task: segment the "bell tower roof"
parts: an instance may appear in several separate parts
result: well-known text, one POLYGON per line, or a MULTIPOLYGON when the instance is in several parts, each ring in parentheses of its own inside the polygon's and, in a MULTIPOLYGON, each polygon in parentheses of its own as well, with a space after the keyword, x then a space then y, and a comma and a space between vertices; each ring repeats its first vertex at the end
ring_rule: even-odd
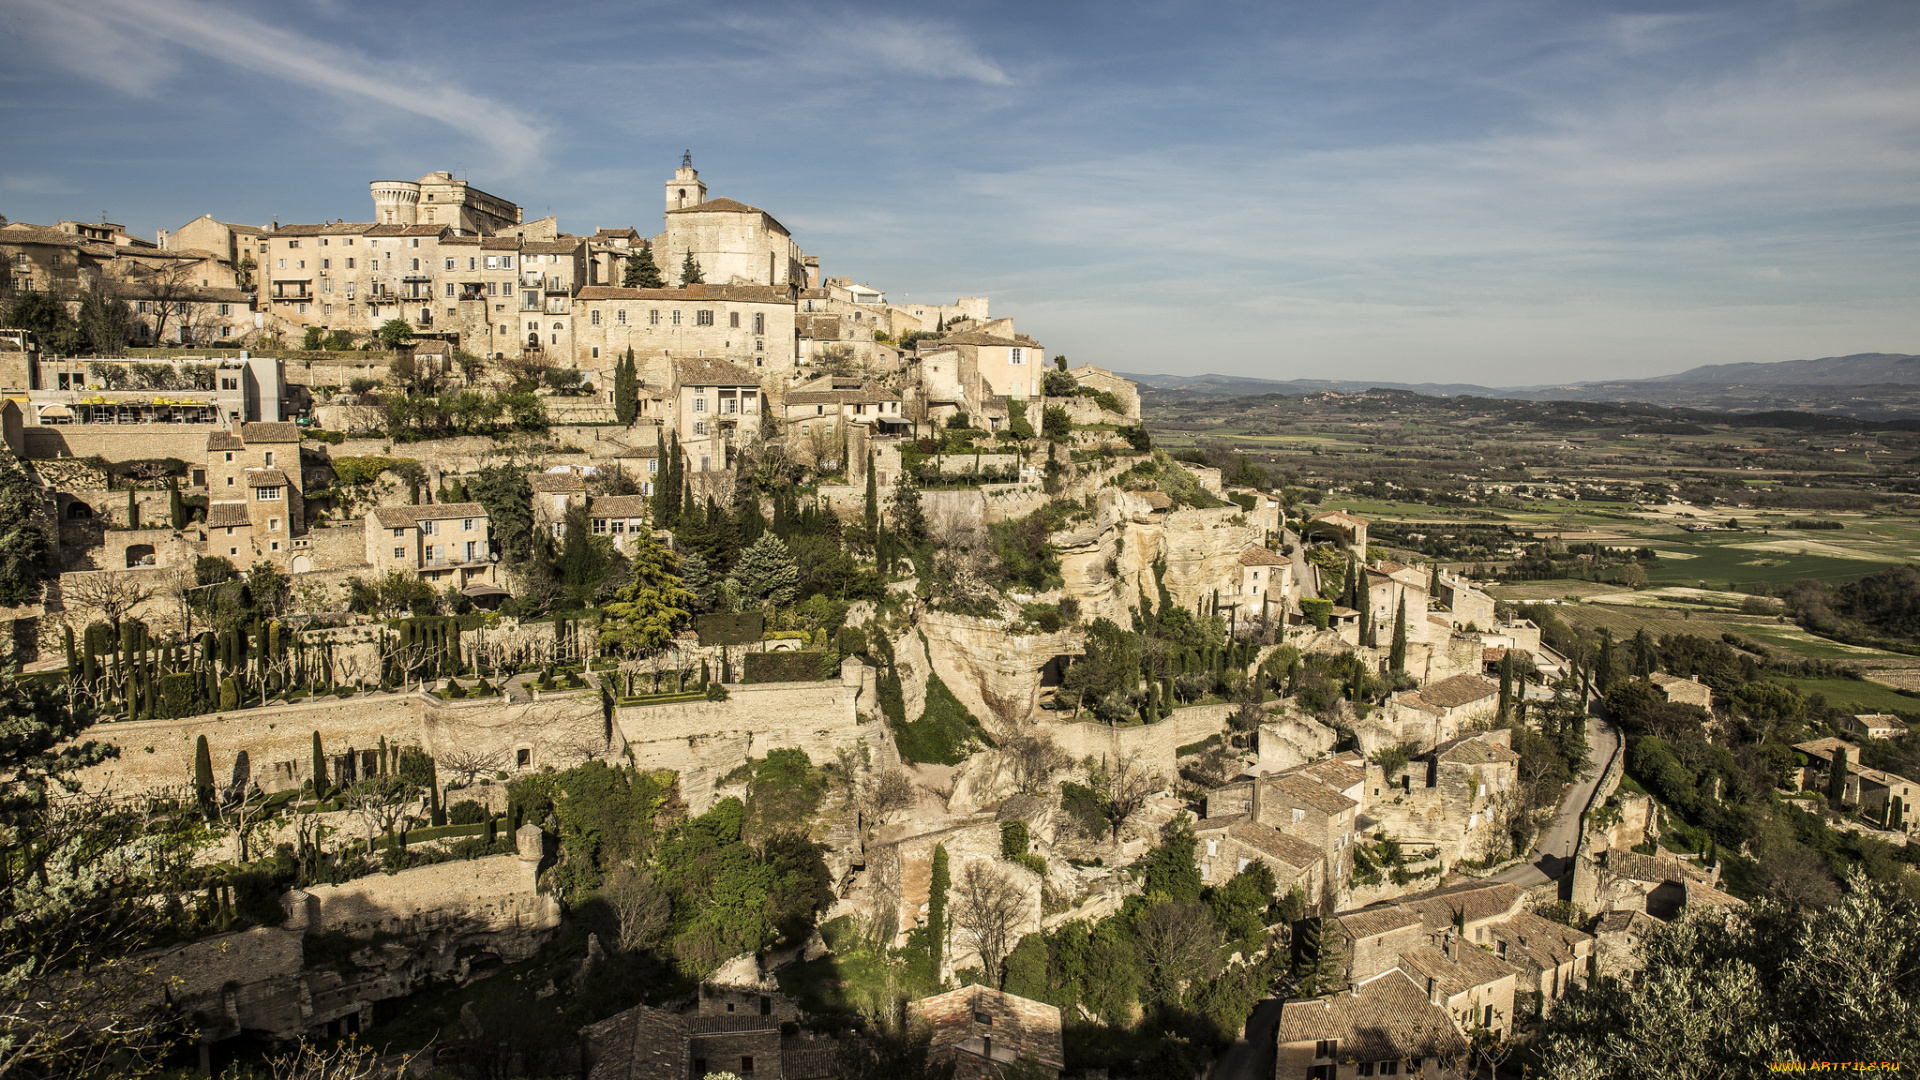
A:
POLYGON ((690 149, 683 153, 682 161, 673 178, 666 182, 665 209, 669 211, 696 206, 707 201, 707 187, 700 179, 697 171, 692 165, 690 149))

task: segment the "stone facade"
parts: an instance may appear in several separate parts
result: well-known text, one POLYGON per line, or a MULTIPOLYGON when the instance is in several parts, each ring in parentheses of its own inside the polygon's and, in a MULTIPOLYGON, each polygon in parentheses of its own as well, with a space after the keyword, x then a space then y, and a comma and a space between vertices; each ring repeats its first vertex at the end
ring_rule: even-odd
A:
POLYGON ((932 1031, 930 1061, 953 1061, 955 1080, 985 1080, 1003 1075, 1001 1070, 1024 1058, 1039 1065, 1048 1075, 1057 1076, 1065 1067, 1061 1015, 1058 1007, 977 985, 914 1001, 906 1009, 909 1023, 924 1023, 932 1031))

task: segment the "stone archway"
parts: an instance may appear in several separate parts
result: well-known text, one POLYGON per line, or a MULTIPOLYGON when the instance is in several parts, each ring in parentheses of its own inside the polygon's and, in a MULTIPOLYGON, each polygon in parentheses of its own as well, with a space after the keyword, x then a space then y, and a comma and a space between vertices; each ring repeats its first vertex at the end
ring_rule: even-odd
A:
POLYGON ((127 547, 125 553, 125 564, 127 568, 148 567, 157 565, 157 556, 154 546, 147 544, 134 544, 127 547))

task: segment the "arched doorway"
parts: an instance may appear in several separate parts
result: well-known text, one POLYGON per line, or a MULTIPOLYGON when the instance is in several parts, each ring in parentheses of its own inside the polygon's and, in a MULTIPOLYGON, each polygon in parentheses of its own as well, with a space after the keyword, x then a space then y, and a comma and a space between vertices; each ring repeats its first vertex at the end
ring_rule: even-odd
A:
POLYGON ((129 545, 125 553, 125 565, 129 568, 156 566, 156 554, 155 549, 152 545, 142 544, 129 545))
POLYGON ((94 515, 91 506, 83 501, 75 500, 68 504, 65 517, 69 520, 87 520, 92 519, 94 515))

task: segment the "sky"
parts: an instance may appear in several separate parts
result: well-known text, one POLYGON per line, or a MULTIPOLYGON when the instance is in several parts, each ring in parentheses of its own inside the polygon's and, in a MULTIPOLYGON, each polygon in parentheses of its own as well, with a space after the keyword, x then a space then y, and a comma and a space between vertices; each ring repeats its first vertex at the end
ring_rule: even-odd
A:
POLYGON ((1687 4, 1491 0, 1216 3, 742 4, 145 0, 0 0, 0 215, 31 222, 107 217, 148 238, 203 214, 250 224, 372 219, 367 183, 448 169, 575 234, 628 225, 658 232, 666 182, 687 150, 711 191, 772 211, 828 274, 873 284, 906 303, 983 295, 1053 354, 1130 372, 1524 385, 1652 376, 1703 364, 1920 350, 1920 7, 1912 0, 1756 0, 1687 4))

